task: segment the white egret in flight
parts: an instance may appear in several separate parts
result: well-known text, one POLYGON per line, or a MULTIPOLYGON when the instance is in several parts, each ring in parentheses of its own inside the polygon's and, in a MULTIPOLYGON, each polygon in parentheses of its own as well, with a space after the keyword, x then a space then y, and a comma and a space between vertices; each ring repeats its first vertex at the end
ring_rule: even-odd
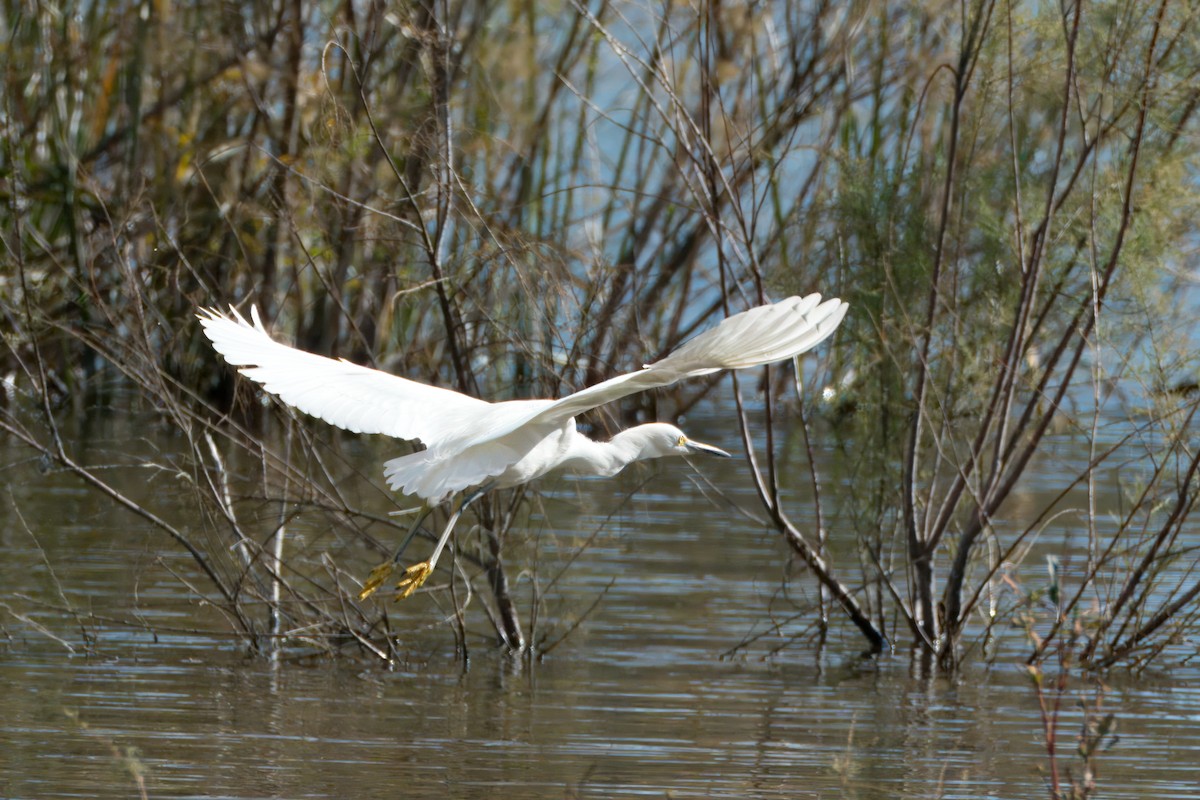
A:
POLYGON ((408 597, 431 573, 465 506, 485 490, 521 485, 555 470, 610 476, 634 461, 699 452, 729 457, 724 450, 689 439, 677 426, 661 423, 643 424, 620 432, 607 442, 594 441, 576 430, 575 415, 634 393, 723 370, 749 368, 792 358, 819 344, 837 328, 848 306, 837 298, 822 302, 819 293, 760 306, 732 316, 684 343, 664 358, 631 373, 617 376, 557 400, 537 399, 488 402, 449 389, 430 386, 384 372, 298 350, 271 339, 253 306, 250 323, 232 307, 230 316, 208 308, 197 314, 208 338, 225 360, 286 404, 350 432, 381 434, 422 443, 426 449, 386 461, 384 471, 389 487, 425 500, 424 510, 393 559, 372 571, 359 597, 365 598, 384 582, 427 513, 452 493, 474 488, 451 517, 430 558, 406 569, 400 597, 408 597))

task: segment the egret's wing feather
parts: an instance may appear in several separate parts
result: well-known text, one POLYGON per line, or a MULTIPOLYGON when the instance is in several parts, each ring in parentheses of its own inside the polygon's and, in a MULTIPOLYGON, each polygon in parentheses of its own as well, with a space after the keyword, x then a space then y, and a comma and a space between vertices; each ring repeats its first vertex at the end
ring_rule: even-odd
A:
POLYGON ((382 434, 408 440, 418 440, 433 448, 494 405, 447 389, 430 386, 341 360, 334 360, 293 348, 271 339, 253 308, 251 324, 231 307, 231 316, 206 308, 197 315, 214 348, 233 366, 289 405, 350 432, 382 434))
MULTIPOLYGON (((774 304, 757 307, 730 317, 686 342, 667 356, 635 372, 619 375, 579 391, 543 407, 531 407, 527 413, 506 418, 502 424, 491 426, 491 435, 497 439, 526 424, 548 430, 583 412, 631 394, 723 370, 749 368, 788 359, 809 350, 829 336, 841 322, 848 306, 837 298, 822 302, 816 293, 803 297, 792 297, 774 304)), ((452 447, 459 447, 481 442, 484 438, 474 437, 473 442, 452 441, 452 447)))
POLYGON ((730 317, 686 342, 663 359, 647 366, 652 370, 665 370, 673 368, 691 375, 697 370, 742 369, 780 361, 807 351, 831 334, 840 323, 848 306, 837 298, 820 303, 820 295, 815 293, 803 298, 791 297, 776 303, 757 307, 730 317))
POLYGON ((774 304, 757 307, 728 318, 716 326, 692 338, 663 359, 648 365, 639 371, 617 376, 563 398, 539 414, 538 421, 562 420, 598 406, 643 390, 670 385, 680 380, 724 370, 749 368, 788 359, 809 350, 829 336, 840 323, 848 305, 835 298, 820 304, 820 295, 813 294, 804 298, 794 297, 774 304))

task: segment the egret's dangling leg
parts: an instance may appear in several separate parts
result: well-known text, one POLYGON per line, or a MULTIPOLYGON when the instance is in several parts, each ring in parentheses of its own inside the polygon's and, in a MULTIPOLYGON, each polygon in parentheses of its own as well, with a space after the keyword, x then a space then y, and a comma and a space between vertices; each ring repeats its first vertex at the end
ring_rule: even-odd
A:
MULTIPOLYGON (((397 600, 406 598, 422 585, 431 573, 458 520, 468 505, 491 489, 494 484, 489 483, 467 494, 458 508, 452 515, 436 545, 433 553, 429 560, 415 564, 405 569, 405 576, 397 586, 398 590, 403 589, 397 600)), ((415 536, 421 524, 432 512, 434 506, 425 506, 420 512, 400 546, 390 560, 379 565, 372 570, 358 596, 359 600, 364 600, 376 591, 392 573, 405 550, 415 536)))
POLYGON ((473 501, 487 492, 493 487, 492 482, 478 488, 466 495, 456 511, 451 516, 429 559, 412 565, 405 570, 405 577, 397 584, 396 589, 401 593, 396 597, 397 601, 407 598, 421 586, 432 573, 437 561, 446 545, 454 528, 463 512, 473 501))
POLYGON ((358 596, 358 600, 364 600, 376 591, 391 574, 402 555, 417 533, 421 525, 433 510, 433 506, 423 505, 405 537, 391 559, 375 567, 371 572, 358 596))

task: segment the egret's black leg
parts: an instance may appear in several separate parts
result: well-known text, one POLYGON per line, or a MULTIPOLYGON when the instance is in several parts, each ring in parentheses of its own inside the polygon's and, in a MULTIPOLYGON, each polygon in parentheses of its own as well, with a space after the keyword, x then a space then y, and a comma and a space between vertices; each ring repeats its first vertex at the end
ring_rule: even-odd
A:
POLYGON ((398 547, 390 561, 393 564, 397 563, 408 546, 415 537, 425 519, 432 513, 433 506, 428 505, 424 505, 399 547, 398 547))

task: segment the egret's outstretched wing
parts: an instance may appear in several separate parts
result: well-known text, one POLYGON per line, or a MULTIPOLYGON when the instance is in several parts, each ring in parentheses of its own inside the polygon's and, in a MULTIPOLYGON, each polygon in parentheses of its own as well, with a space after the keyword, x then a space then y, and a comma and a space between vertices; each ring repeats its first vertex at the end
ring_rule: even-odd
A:
POLYGON ((197 315, 214 348, 242 373, 291 406, 350 432, 383 434, 402 439, 418 440, 432 448, 460 429, 463 424, 485 415, 492 404, 451 390, 430 386, 341 360, 329 359, 273 341, 262 325, 255 308, 251 308, 252 325, 231 307, 231 316, 206 308, 197 315))
MULTIPOLYGON (((788 359, 809 350, 829 336, 838 327, 846 312, 847 304, 835 298, 822 303, 819 293, 802 297, 791 297, 773 304, 763 305, 729 317, 714 327, 690 339, 666 357, 635 372, 619 375, 544 406, 533 405, 519 414, 505 403, 493 404, 495 412, 487 425, 454 434, 440 445, 442 452, 450 454, 481 443, 502 438, 527 425, 549 433, 573 416, 630 394, 723 370, 749 368, 788 359)), ((429 455, 436 460, 443 453, 435 452, 429 455)))
POLYGON ((662 359, 634 372, 614 377, 563 398, 538 413, 530 422, 558 422, 609 402, 648 389, 670 385, 680 380, 726 370, 749 368, 789 359, 814 347, 830 335, 842 321, 848 306, 837 298, 822 302, 819 294, 814 293, 803 298, 793 297, 772 304, 760 306, 727 318, 714 327, 697 335, 662 359))

